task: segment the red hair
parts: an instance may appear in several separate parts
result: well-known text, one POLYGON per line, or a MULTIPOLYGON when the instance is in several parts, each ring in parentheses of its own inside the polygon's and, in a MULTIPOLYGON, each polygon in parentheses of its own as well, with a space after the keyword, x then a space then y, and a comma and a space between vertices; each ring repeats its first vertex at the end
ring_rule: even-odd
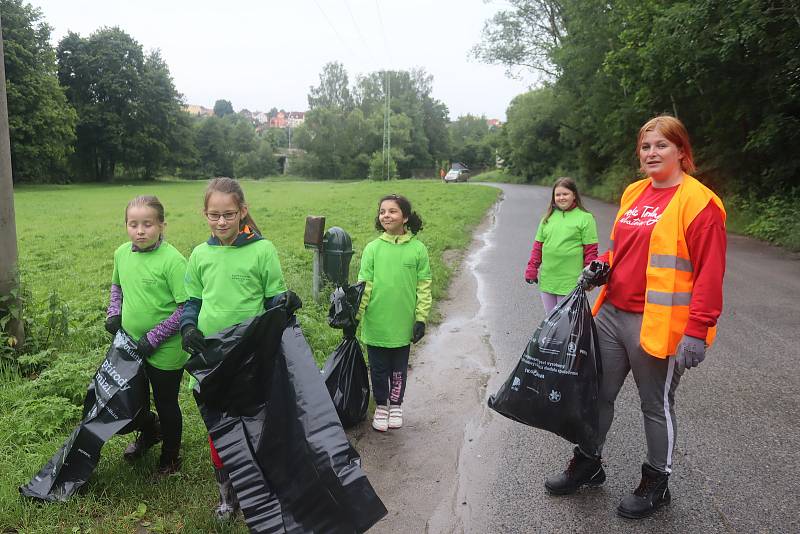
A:
POLYGON ((678 147, 682 151, 681 168, 685 173, 693 173, 696 169, 693 159, 691 143, 687 129, 679 119, 668 115, 661 115, 648 120, 641 128, 639 132, 636 146, 637 156, 637 160, 643 137, 647 131, 656 131, 678 147))

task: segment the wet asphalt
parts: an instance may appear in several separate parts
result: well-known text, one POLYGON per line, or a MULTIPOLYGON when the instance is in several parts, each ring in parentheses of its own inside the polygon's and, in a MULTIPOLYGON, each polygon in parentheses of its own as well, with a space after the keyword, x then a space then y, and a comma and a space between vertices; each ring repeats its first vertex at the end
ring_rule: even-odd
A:
MULTIPOLYGON (((563 497, 549 497, 542 484, 547 476, 563 470, 573 445, 554 435, 510 421, 486 408, 486 399, 499 388, 517 362, 528 340, 544 315, 537 288, 524 283, 523 275, 538 221, 550 196, 550 188, 503 184, 503 197, 480 229, 442 308, 446 318, 419 349, 407 392, 408 426, 392 437, 368 431, 368 423, 354 434, 369 476, 391 513, 373 532, 523 533, 548 532, 626 533, 631 532, 800 532, 800 256, 740 236, 729 236, 724 308, 716 342, 699 368, 686 372, 677 391, 677 440, 670 486, 673 502, 648 519, 636 521, 619 518, 614 511, 621 498, 636 487, 645 455, 645 441, 635 385, 630 375, 620 395, 604 453, 607 481, 602 487, 563 497), (391 453, 391 466, 380 460, 391 453)), ((611 223, 618 207, 584 198, 597 220, 601 251, 606 250, 611 223)))
MULTIPOLYGON (((490 411, 488 422, 478 429, 468 468, 481 472, 482 485, 464 483, 463 494, 470 508, 463 520, 466 532, 800 532, 800 324, 800 258, 747 238, 729 237, 724 310, 719 324, 718 339, 701 366, 686 373, 677 392, 678 432, 673 474, 670 480, 673 502, 648 520, 632 521, 617 517, 614 511, 620 499, 638 485, 645 449, 642 419, 632 375, 616 403, 615 420, 607 440, 604 459, 608 480, 602 488, 559 498, 548 496, 542 485, 546 476, 562 469, 571 452, 571 445, 552 435, 511 422, 490 411), (497 459, 493 466, 486 463, 489 457, 497 459)), ((487 395, 496 391, 514 365, 543 314, 537 291, 523 283, 522 274, 540 213, 549 196, 549 188, 503 185, 504 199, 497 210, 496 223, 487 239, 491 245, 476 268, 477 275, 485 279, 486 292, 484 306, 496 362, 496 375, 489 380, 487 395)), ((611 223, 618 207, 588 199, 585 205, 596 215, 601 250, 606 250, 611 223)))

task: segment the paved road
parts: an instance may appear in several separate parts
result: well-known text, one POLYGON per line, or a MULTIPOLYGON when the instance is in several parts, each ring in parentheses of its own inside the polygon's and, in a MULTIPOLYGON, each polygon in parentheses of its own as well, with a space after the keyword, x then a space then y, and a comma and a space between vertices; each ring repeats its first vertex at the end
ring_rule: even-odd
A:
MULTIPOLYGON (((645 452, 641 417, 634 383, 630 376, 617 402, 616 419, 607 440, 604 458, 608 480, 602 488, 559 498, 547 496, 542 483, 547 475, 562 469, 571 452, 571 445, 552 435, 511 422, 484 407, 487 396, 496 391, 513 367, 543 314, 537 291, 523 282, 522 274, 538 219, 549 197, 549 188, 503 185, 504 197, 479 233, 443 308, 446 319, 418 351, 406 402, 408 427, 392 435, 377 435, 364 427, 355 433, 370 478, 390 509, 390 516, 375 527, 374 532, 463 532, 474 533, 585 532, 800 532, 800 348, 800 259, 775 248, 734 235, 729 238, 724 310, 716 343, 699 369, 686 372, 677 393, 678 433, 674 470, 670 483, 674 503, 647 520, 635 522, 616 517, 614 510, 619 500, 637 485, 645 452)), ((615 206, 589 200, 586 205, 597 217, 601 250, 605 250, 615 206)))

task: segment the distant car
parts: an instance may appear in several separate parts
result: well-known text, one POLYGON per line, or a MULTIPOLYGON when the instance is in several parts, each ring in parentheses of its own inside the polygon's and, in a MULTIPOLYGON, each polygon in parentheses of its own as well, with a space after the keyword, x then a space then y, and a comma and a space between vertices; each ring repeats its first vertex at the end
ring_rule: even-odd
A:
POLYGON ((468 169, 462 169, 452 169, 444 176, 443 180, 445 183, 456 182, 467 182, 470 177, 470 173, 468 169))

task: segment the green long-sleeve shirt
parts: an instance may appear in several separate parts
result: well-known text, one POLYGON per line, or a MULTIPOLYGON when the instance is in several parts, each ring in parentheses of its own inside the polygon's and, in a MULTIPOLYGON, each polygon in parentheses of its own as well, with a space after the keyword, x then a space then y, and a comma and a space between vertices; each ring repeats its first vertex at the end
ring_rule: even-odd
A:
POLYGON ((383 233, 380 237, 368 243, 362 254, 358 280, 367 282, 359 313, 361 317, 361 341, 368 345, 392 348, 409 345, 414 322, 427 320, 431 305, 431 273, 428 252, 424 244, 409 233, 398 236, 383 233))

